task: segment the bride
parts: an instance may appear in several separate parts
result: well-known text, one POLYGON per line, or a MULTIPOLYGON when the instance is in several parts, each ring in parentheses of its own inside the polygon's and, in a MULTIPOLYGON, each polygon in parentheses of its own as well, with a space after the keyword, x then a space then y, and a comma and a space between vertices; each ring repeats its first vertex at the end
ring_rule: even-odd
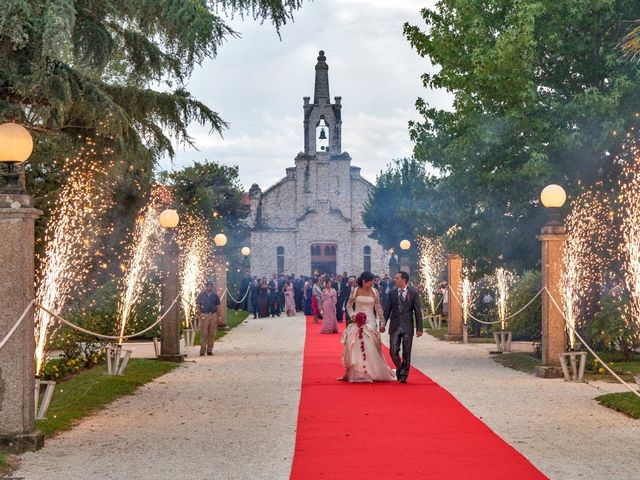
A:
POLYGON ((352 292, 346 306, 347 309, 352 308, 355 323, 350 324, 343 333, 341 340, 343 345, 342 362, 345 369, 344 375, 337 380, 354 382, 392 381, 396 379, 395 372, 387 364, 382 354, 381 339, 376 319, 383 321, 383 314, 377 290, 371 287, 375 276, 369 272, 363 272, 358 279, 358 286, 352 292))

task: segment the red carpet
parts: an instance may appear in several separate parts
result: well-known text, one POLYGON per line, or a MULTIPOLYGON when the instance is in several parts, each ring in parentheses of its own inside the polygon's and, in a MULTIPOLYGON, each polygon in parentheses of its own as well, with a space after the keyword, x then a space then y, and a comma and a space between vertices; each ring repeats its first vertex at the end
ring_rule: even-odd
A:
MULTIPOLYGON (((394 382, 370 384, 351 384, 335 381, 343 372, 340 362, 341 347, 339 335, 320 335, 321 325, 313 325, 308 318, 296 444, 291 476, 295 480, 332 479, 461 479, 535 479, 547 478, 525 458, 493 432, 444 389, 412 367, 407 385, 394 382)), ((499 394, 496 394, 496 408, 499 404, 499 394)))

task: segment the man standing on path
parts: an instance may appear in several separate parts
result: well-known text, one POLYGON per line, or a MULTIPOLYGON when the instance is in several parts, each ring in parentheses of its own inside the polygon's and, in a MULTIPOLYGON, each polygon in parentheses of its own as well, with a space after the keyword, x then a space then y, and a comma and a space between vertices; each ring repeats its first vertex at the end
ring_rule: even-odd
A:
POLYGON ((206 281, 205 290, 200 293, 196 300, 196 306, 200 321, 201 340, 200 345, 200 356, 205 355, 205 350, 207 355, 213 355, 212 351, 217 330, 217 323, 222 320, 221 302, 219 297, 213 290, 213 281, 206 281))
POLYGON ((389 332, 390 338, 390 353, 396 368, 396 378, 402 383, 406 383, 410 367, 411 351, 414 332, 414 317, 416 336, 421 337, 423 333, 423 321, 419 293, 415 288, 408 286, 409 274, 404 271, 399 271, 395 277, 396 288, 390 293, 387 305, 384 311, 384 319, 381 323, 380 332, 384 332, 388 320, 390 320, 389 332))

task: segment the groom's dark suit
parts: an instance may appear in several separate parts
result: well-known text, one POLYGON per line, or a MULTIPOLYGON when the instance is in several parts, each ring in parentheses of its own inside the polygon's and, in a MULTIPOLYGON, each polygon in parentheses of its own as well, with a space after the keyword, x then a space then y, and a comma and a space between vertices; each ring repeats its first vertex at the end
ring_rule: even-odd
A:
POLYGON ((415 330, 423 332, 423 320, 419 294, 417 290, 407 286, 403 301, 398 287, 391 291, 388 300, 384 313, 384 327, 390 319, 389 329, 390 341, 390 353, 397 370, 396 375, 398 379, 406 381, 409 371, 411 356, 412 341, 414 334, 414 316, 415 318, 415 330), (402 355, 399 353, 402 345, 402 355))

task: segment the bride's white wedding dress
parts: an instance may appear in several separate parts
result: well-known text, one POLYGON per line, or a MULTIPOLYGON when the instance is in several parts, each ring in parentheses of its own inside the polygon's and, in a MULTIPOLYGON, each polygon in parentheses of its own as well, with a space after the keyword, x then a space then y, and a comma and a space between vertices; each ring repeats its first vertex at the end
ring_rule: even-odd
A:
POLYGON ((359 327, 354 323, 350 324, 343 333, 341 340, 343 347, 342 362, 345 369, 346 380, 350 382, 360 382, 391 381, 396 379, 394 370, 389 367, 382 354, 381 339, 374 311, 378 311, 379 318, 382 319, 382 311, 378 299, 367 295, 358 295, 357 288, 349 301, 347 308, 355 303, 355 310, 353 317, 360 312, 365 313, 367 319, 366 323, 362 328, 362 338, 359 338, 359 327))

